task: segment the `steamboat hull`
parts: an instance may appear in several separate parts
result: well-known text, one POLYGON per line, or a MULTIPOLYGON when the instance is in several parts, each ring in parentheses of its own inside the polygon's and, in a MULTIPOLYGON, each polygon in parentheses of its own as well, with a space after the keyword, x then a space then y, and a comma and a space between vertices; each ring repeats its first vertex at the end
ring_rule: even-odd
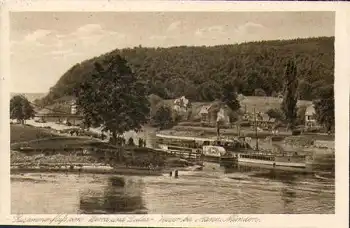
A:
POLYGON ((251 159, 240 159, 242 158, 238 159, 238 165, 241 166, 254 167, 266 169, 275 170, 306 173, 312 173, 312 168, 311 164, 307 163, 299 163, 279 162, 263 161, 251 159))
POLYGON ((220 163, 220 157, 214 156, 203 155, 203 161, 205 162, 220 163))
POLYGON ((305 163, 289 162, 282 162, 266 161, 251 159, 239 158, 238 161, 240 163, 249 163, 256 164, 267 165, 277 167, 283 167, 300 168, 306 168, 306 164, 305 163))

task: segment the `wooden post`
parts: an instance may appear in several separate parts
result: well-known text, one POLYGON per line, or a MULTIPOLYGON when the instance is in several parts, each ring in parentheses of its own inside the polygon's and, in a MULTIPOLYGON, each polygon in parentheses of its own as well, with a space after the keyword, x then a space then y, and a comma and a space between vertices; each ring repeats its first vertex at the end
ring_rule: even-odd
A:
POLYGON ((175 178, 178 178, 178 170, 175 170, 175 178))

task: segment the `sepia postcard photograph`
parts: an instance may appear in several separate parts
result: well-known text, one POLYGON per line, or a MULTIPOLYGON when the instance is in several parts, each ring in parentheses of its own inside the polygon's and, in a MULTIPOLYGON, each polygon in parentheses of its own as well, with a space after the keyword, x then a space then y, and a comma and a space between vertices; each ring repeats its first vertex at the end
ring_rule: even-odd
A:
POLYGON ((8 11, 9 55, 8 116, 10 147, 10 215, 82 215, 175 214, 211 215, 220 214, 271 215, 275 214, 296 215, 336 215, 336 156, 335 71, 336 11, 290 11, 280 10, 252 11, 70 11, 28 11, 8 11))

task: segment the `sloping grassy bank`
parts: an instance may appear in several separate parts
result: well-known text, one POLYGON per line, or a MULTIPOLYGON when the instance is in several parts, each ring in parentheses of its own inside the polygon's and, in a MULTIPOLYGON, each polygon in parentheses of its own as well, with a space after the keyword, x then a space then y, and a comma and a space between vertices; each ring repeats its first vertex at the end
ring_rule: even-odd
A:
POLYGON ((60 135, 51 132, 49 129, 41 128, 34 127, 29 125, 11 124, 10 129, 10 140, 11 144, 14 143, 22 142, 47 138, 60 137, 60 135))
POLYGON ((58 154, 47 156, 43 154, 29 155, 23 152, 11 151, 11 173, 42 172, 71 172, 75 173, 78 172, 106 174, 109 173, 115 173, 129 175, 159 175, 169 170, 185 168, 189 166, 193 166, 195 164, 186 160, 178 158, 167 156, 158 157, 158 159, 154 159, 145 155, 136 155, 131 161, 130 157, 126 157, 120 162, 112 161, 107 157, 102 158, 93 154, 83 156, 75 155, 68 155, 58 154))

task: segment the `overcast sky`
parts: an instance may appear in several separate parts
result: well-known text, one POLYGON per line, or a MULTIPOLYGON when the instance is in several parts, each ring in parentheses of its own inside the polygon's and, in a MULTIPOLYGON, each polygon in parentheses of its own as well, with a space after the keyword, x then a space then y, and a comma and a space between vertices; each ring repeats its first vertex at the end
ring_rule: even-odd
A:
POLYGON ((163 13, 127 12, 72 13, 62 12, 58 13, 44 12, 18 12, 10 14, 11 64, 12 92, 47 92, 68 69, 75 64, 89 58, 99 55, 117 48, 133 47, 138 45, 155 47, 160 46, 164 47, 184 45, 213 45, 238 43, 250 41, 299 38, 325 36, 334 36, 335 17, 333 12, 256 12, 252 13, 246 12, 212 12, 208 13, 200 12, 193 13, 177 12, 173 13, 169 12, 163 13))

